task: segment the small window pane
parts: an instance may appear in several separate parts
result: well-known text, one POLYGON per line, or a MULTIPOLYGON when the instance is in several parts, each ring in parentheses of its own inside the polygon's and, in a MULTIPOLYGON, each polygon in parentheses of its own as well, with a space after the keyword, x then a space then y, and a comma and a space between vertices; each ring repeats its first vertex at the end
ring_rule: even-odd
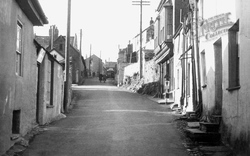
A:
POLYGON ((21 74, 21 54, 20 53, 16 53, 16 74, 20 76, 21 74))
POLYGON ((22 26, 20 22, 17 22, 17 29, 16 44, 16 74, 20 76, 21 76, 22 72, 22 26))

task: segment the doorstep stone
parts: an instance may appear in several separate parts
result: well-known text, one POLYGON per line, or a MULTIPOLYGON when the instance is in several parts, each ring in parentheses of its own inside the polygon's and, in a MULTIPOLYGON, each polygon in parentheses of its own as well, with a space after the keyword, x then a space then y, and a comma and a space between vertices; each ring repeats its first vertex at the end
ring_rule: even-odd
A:
POLYGON ((192 139, 193 140, 200 142, 220 142, 221 135, 219 134, 221 133, 213 132, 206 132, 196 128, 186 128, 185 131, 188 137, 192 139))
POLYGON ((202 131, 211 132, 218 132, 219 130, 220 125, 217 123, 202 122, 200 122, 200 128, 202 131))
POLYGON ((199 128, 200 127, 200 123, 198 122, 187 122, 187 126, 190 128, 199 128))

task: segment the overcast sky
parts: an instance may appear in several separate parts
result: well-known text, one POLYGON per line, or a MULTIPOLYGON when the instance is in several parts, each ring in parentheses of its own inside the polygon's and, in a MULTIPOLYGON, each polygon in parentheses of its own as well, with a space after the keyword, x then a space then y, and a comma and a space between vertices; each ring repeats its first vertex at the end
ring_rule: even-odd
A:
MULTIPOLYGON (((95 54, 100 58, 100 52, 103 60, 117 61, 118 53, 118 45, 120 45, 120 48, 124 48, 132 38, 138 34, 140 29, 140 7, 132 4, 132 0, 71 0, 71 36, 77 34, 79 43, 80 39, 80 30, 81 28, 83 33, 82 44, 82 51, 84 58, 90 53, 90 43, 92 46, 91 54, 95 54)), ((48 30, 50 25, 56 25, 59 30, 59 35, 66 35, 67 27, 67 6, 68 0, 39 0, 43 10, 48 19, 49 24, 42 27, 35 27, 35 34, 40 35, 48 36, 48 30)), ((155 20, 156 13, 155 11, 160 1, 161 0, 151 0, 150 6, 143 6, 143 29, 149 26, 149 22, 151 17, 155 20)))

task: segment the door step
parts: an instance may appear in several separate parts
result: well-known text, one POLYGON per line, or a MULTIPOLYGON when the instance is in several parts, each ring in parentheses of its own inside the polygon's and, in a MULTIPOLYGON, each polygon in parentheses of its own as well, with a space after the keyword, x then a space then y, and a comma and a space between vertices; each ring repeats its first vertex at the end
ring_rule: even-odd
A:
POLYGON ((219 130, 220 124, 218 123, 214 123, 204 122, 200 122, 200 129, 201 131, 210 132, 218 132, 219 130))
POLYGON ((194 128, 198 129, 200 126, 200 122, 187 122, 187 127, 190 128, 194 128))
POLYGON ((203 131, 198 128, 186 128, 186 130, 185 130, 188 137, 192 139, 193 140, 200 142, 220 142, 221 135, 219 134, 221 133, 215 132, 207 132, 203 131))

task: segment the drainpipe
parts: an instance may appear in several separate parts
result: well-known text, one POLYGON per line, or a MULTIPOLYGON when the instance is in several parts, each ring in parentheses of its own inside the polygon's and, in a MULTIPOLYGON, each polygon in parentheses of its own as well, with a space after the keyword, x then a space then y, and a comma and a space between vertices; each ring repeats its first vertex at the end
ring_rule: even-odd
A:
POLYGON ((198 112, 198 116, 200 117, 202 112, 202 97, 201 84, 200 67, 200 59, 199 44, 198 27, 198 13, 197 0, 195 0, 194 7, 194 14, 195 30, 195 45, 197 66, 197 75, 198 81, 197 79, 198 87, 197 85, 198 89, 198 98, 199 102, 198 103, 198 107, 196 108, 198 112))
POLYGON ((193 86, 191 87, 193 87, 192 91, 193 103, 194 111, 196 111, 197 103, 197 87, 196 72, 196 63, 195 58, 194 43, 195 45, 194 40, 194 27, 193 23, 194 25, 193 18, 193 12, 189 12, 191 13, 191 27, 190 32, 191 30, 190 34, 191 32, 190 38, 192 47, 191 52, 192 68, 192 80, 193 84, 192 82, 193 86))
MULTIPOLYGON (((180 102, 182 110, 183 110, 184 101, 185 93, 185 87, 184 89, 185 85, 185 58, 183 59, 181 59, 182 75, 182 80, 181 93, 181 97, 180 102)), ((184 35, 185 31, 184 33, 185 29, 185 26, 183 22, 182 21, 182 8, 180 11, 180 24, 182 24, 183 34, 182 32, 183 37, 182 48, 182 52, 184 55, 185 51, 185 33, 184 35)), ((180 43, 180 40, 179 41, 180 43)))
POLYGON ((161 74, 161 95, 160 95, 162 99, 162 97, 164 89, 164 82, 163 69, 163 65, 161 62, 160 66, 161 74))

